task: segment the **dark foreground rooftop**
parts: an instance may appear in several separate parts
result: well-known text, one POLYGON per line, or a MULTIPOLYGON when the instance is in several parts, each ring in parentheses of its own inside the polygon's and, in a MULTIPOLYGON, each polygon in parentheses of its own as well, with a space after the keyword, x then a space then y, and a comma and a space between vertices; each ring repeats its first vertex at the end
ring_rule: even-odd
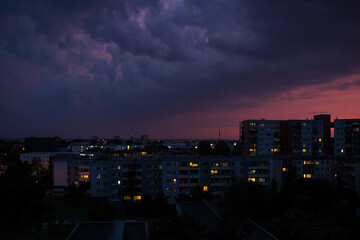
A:
POLYGON ((79 223, 74 229, 67 239, 68 240, 130 240, 144 240, 148 238, 147 226, 147 222, 127 221, 116 221, 112 222, 91 222, 79 223))

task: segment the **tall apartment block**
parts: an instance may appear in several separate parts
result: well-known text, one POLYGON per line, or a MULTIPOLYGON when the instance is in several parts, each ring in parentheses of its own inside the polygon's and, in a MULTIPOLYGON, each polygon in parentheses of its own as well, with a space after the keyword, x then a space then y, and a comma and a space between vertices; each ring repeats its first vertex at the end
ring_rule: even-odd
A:
POLYGON ((288 155, 300 155, 304 156, 315 155, 324 155, 324 122, 322 119, 316 120, 289 120, 285 121, 275 120, 268 120, 262 119, 260 120, 246 120, 241 123, 241 136, 243 144, 243 151, 245 156, 265 156, 288 155))
POLYGON ((352 157, 360 156, 360 119, 334 119, 334 152, 335 156, 354 156, 352 157))

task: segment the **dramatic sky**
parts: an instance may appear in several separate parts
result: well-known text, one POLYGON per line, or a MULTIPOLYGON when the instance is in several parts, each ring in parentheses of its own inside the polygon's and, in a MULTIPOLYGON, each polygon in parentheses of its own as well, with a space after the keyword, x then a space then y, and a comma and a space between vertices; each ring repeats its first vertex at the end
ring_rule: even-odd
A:
POLYGON ((0 137, 50 136, 73 137, 111 137, 118 135, 124 138, 146 134, 151 138, 216 138, 220 128, 223 138, 237 139, 239 121, 251 118, 283 119, 306 118, 321 113, 330 113, 333 118, 360 118, 360 1, 274 0, 114 0, 63 0, 59 1, 39 0, 0 0, 0 137))

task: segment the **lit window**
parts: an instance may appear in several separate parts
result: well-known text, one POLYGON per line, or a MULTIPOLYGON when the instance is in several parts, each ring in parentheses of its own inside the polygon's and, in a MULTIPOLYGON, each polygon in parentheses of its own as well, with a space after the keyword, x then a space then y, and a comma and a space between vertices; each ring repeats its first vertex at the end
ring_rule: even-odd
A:
POLYGON ((223 162, 220 164, 224 167, 230 166, 230 163, 228 162, 223 162))
POLYGON ((102 178, 101 177, 101 175, 99 174, 95 177, 98 179, 102 178))
POLYGON ((173 179, 173 183, 176 183, 176 179, 173 179))
POLYGON ((121 167, 119 164, 117 167, 118 170, 122 168, 121 167))
POLYGON ((248 178, 248 182, 256 182, 256 179, 254 178, 248 178))
POLYGON ((345 152, 344 151, 344 149, 341 149, 341 153, 345 152))
POLYGON ((208 186, 203 186, 203 191, 208 191, 208 186))
POLYGON ((88 179, 89 178, 88 175, 80 175, 80 178, 84 178, 88 179))
POLYGON ((319 138, 319 142, 323 141, 321 140, 323 139, 319 138))
POLYGON ((287 172, 289 170, 286 168, 282 168, 283 173, 284 172, 287 172))
POLYGON ((311 174, 304 174, 303 177, 306 178, 311 178, 312 177, 311 174))
POLYGON ((139 195, 135 196, 134 195, 134 200, 141 200, 141 196, 139 195))
POLYGON ((131 200, 131 197, 129 196, 124 196, 124 200, 131 200))
POLYGON ((211 174, 218 174, 218 170, 211 170, 211 174))
POLYGON ((191 162, 189 163, 190 167, 198 167, 198 163, 195 163, 191 162))
POLYGON ((118 181, 118 185, 120 185, 121 181, 119 179, 118 181))
POLYGON ((306 152, 306 149, 301 150, 304 152, 306 152))

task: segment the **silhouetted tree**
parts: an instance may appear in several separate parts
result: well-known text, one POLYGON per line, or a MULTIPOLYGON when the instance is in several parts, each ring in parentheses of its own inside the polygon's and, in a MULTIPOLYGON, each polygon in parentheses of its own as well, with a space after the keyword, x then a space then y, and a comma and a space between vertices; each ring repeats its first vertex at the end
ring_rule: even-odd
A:
POLYGON ((235 147, 234 145, 234 148, 231 153, 232 155, 237 156, 241 156, 242 154, 242 148, 240 143, 238 141, 235 147))
POLYGON ((223 141, 218 141, 218 142, 215 147, 214 149, 216 154, 219 155, 220 155, 224 156, 229 155, 230 149, 228 145, 223 141))
POLYGON ((212 149, 210 143, 211 142, 205 141, 200 141, 197 149, 199 155, 204 156, 208 156, 212 154, 212 149))

